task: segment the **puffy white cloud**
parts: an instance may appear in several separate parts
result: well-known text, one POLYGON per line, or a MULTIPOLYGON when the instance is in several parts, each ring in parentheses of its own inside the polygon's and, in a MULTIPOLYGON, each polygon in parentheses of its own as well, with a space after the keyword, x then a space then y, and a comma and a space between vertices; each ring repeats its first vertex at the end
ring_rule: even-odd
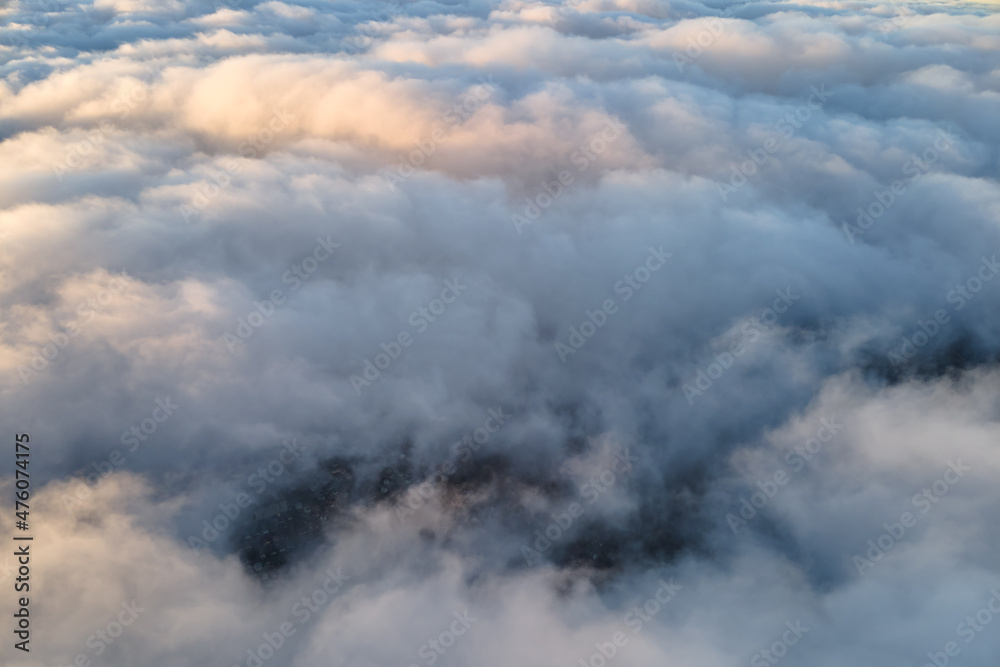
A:
POLYGON ((808 665, 919 665, 954 640, 968 664, 986 663, 998 641, 964 619, 985 607, 998 582, 995 558, 998 290, 998 16, 990 5, 645 2, 155 3, 15 3, 3 10, 0 104, 0 348, 0 416, 32 437, 38 627, 29 664, 68 664, 79 654, 114 665, 243 664, 286 622, 296 630, 262 663, 288 666, 415 664, 547 665, 588 661, 622 631, 613 663, 770 664, 765 654, 808 665), (111 624, 132 600, 145 610, 99 654, 88 637, 111 624), (313 596, 339 567, 348 577, 335 594, 313 596), (654 602, 664 580, 682 586, 668 604, 654 602))

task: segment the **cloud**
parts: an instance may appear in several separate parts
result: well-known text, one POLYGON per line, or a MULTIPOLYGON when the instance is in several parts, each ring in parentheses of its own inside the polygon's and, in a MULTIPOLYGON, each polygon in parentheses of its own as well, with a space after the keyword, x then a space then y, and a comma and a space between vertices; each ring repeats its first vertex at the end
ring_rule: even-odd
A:
POLYGON ((991 5, 730 4, 589 1, 559 4, 528 2, 298 3, 11 3, 0 38, 6 59, 0 91, 0 312, 0 416, 31 437, 35 632, 29 664, 70 664, 79 653, 98 664, 380 665, 467 664, 773 664, 766 656, 813 665, 924 664, 953 640, 970 665, 996 652, 995 634, 968 625, 996 588, 995 461, 1000 189, 997 182, 997 15, 991 5))

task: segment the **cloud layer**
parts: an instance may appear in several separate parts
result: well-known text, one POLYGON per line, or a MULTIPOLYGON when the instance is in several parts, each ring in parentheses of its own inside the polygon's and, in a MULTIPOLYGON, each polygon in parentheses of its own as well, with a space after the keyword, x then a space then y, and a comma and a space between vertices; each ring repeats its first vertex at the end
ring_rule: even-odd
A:
MULTIPOLYGON (((998 135, 1000 22, 993 3, 719 3, 599 0, 570 3, 227 2, 10 2, 0 32, 0 313, 0 414, 9 431, 31 434, 36 545, 32 590, 36 629, 30 656, 2 646, 15 664, 200 665, 288 666, 701 664, 922 665, 936 658, 986 665, 1000 647, 992 622, 1000 535, 995 527, 1000 329, 998 135)), ((14 490, 12 469, 4 468, 3 497, 14 490)))

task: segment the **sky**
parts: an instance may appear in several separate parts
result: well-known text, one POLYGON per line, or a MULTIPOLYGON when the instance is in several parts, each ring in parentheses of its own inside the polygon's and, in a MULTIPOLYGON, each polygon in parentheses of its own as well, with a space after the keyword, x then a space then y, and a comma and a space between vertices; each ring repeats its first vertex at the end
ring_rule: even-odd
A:
POLYGON ((1000 526, 1000 259, 1000 21, 996 2, 598 0, 330 1, 28 0, 4 3, 0 16, 0 410, 5 452, 0 460, 2 664, 23 667, 424 667, 628 667, 655 664, 899 667, 995 665, 1000 653, 1000 526), (16 461, 30 474, 29 529, 15 528, 16 461), (30 591, 17 592, 16 536, 31 534, 30 591), (14 612, 30 607, 30 644, 18 649, 14 612), (18 458, 17 435, 28 434, 30 457, 18 458))

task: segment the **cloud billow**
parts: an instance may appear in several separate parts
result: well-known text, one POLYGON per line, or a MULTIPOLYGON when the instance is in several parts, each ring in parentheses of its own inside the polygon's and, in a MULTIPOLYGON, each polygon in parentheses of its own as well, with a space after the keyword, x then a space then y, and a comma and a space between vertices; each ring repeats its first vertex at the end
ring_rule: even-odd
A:
POLYGON ((63 666, 83 655, 95 664, 386 665, 503 665, 696 663, 918 665, 942 659, 982 665, 998 648, 991 632, 955 629, 988 605, 998 583, 995 558, 998 314, 997 162, 1000 24, 994 5, 834 5, 583 0, 576 2, 174 2, 11 2, 1 13, 0 151, 4 422, 32 435, 40 533, 38 625, 50 635, 31 658, 63 666), (124 607, 142 610, 114 641, 87 639, 112 627, 124 607))

